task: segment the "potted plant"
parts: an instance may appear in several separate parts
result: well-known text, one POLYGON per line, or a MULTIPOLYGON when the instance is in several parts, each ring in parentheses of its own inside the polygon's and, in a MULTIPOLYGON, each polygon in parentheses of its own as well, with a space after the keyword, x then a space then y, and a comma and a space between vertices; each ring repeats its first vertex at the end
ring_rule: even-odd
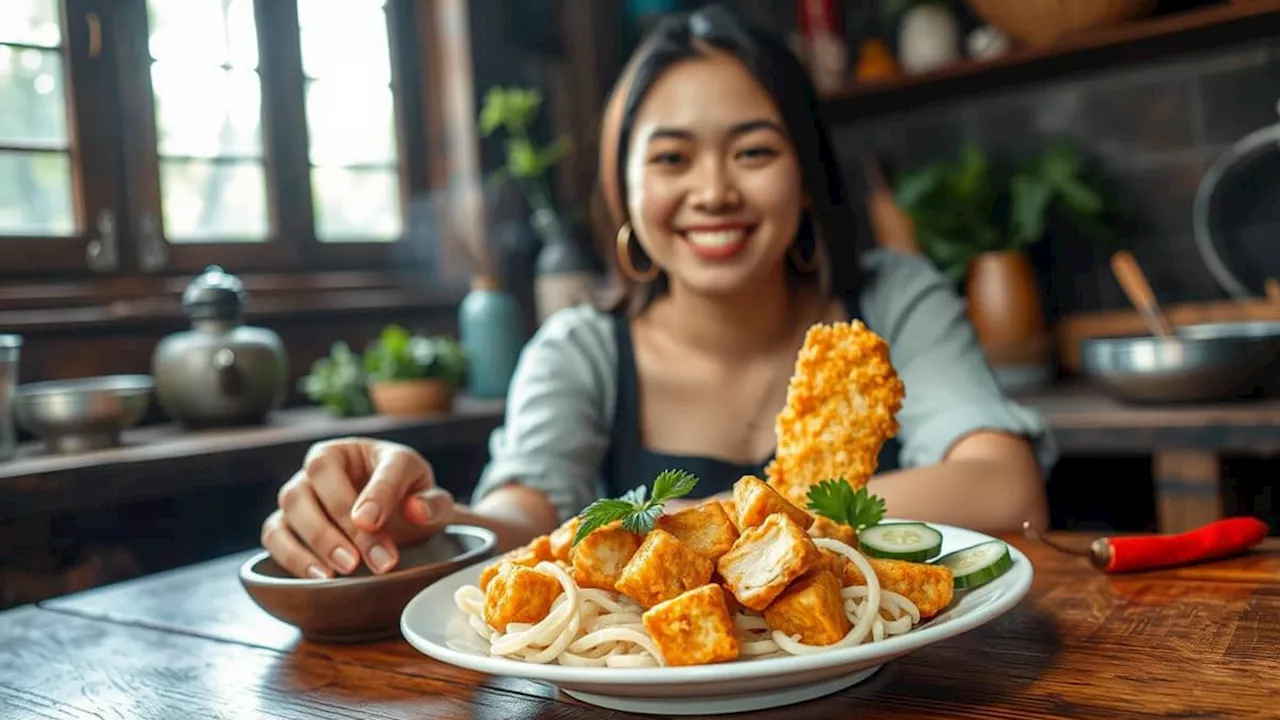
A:
POLYGON ((344 342, 339 341, 333 344, 328 356, 319 358, 312 364, 309 374, 299 380, 299 389, 302 394, 340 417, 368 415, 373 411, 367 388, 367 381, 361 357, 344 342))
POLYGON ((1100 243, 1114 244, 1117 237, 1102 193, 1085 175, 1080 158, 1072 145, 1058 142, 1030 162, 1018 167, 995 166, 978 146, 967 143, 958 159, 939 161, 904 176, 896 186, 896 201, 911 218, 919 247, 951 281, 963 284, 970 317, 989 362, 1007 389, 1046 381, 1051 350, 1040 298, 1039 282, 1027 251, 1044 237, 1051 218, 1061 218, 1082 235, 1100 243))
POLYGON ((456 391, 466 381, 467 357, 461 346, 451 338, 415 336, 399 325, 389 325, 367 348, 363 357, 363 365, 372 406, 378 413, 386 415, 414 415, 446 411, 451 408, 456 391))

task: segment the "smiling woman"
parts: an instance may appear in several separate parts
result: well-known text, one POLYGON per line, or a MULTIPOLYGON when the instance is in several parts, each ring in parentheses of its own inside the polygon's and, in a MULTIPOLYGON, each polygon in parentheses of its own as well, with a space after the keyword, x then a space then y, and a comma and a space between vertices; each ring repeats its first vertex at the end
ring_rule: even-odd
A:
MULTIPOLYGON (((811 468, 845 467, 849 483, 872 488, 894 516, 993 530, 1013 529, 1045 516, 1043 471, 1054 458, 1053 442, 1041 417, 1002 395, 979 349, 961 301, 937 271, 922 258, 886 252, 858 254, 852 210, 808 75, 783 43, 721 8, 709 8, 660 22, 639 47, 610 98, 602 123, 600 181, 616 232, 608 236, 616 292, 598 307, 583 305, 550 316, 524 350, 508 394, 505 422, 490 438, 490 460, 469 508, 441 499, 426 461, 408 449, 349 438, 318 447, 281 497, 287 500, 263 525, 269 549, 292 572, 346 573, 330 559, 337 549, 363 555, 430 532, 442 522, 472 522, 496 530, 505 549, 549 533, 602 495, 613 497, 673 467, 701 478, 693 497, 723 495, 743 476, 765 477, 782 487, 778 472, 804 475, 811 468), (859 449, 830 444, 834 421, 859 449), (814 326, 842 328, 829 339, 814 326), (772 464, 775 449, 792 460, 772 464)), ((824 477, 787 477, 785 485, 806 488, 824 477)))

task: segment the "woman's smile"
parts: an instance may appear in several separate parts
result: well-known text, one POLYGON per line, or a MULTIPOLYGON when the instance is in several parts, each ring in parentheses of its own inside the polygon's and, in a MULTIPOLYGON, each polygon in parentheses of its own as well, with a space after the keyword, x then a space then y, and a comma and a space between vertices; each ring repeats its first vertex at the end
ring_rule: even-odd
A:
POLYGON ((713 261, 721 261, 730 259, 741 253, 748 245, 755 226, 742 223, 716 223, 685 226, 675 232, 684 240, 695 255, 704 260, 713 261))

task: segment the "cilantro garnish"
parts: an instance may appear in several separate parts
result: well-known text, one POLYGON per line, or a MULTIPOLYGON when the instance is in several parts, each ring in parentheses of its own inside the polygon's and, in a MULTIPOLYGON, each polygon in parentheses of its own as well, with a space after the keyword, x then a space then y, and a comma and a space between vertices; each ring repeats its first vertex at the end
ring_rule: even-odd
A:
POLYGON ((844 479, 823 481, 811 487, 808 494, 808 509, 829 519, 849 526, 858 531, 879 523, 885 513, 885 504, 883 499, 869 493, 865 486, 855 491, 844 479))
POLYGON ((620 520, 623 528, 629 531, 643 534, 652 530, 662 513, 663 502, 687 495, 698 482, 698 478, 692 474, 682 470, 667 470, 660 473, 655 479, 651 496, 646 500, 646 486, 640 486, 633 489, 620 498, 595 500, 578 515, 581 521, 574 539, 575 545, 596 529, 620 520))

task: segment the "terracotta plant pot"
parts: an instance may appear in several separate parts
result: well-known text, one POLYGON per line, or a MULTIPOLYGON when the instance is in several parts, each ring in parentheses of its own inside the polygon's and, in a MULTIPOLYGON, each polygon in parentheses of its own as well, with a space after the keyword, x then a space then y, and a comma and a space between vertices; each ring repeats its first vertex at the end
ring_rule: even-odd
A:
POLYGON ((369 396, 375 410, 381 415, 408 416, 445 412, 451 409, 456 389, 446 381, 433 379, 422 380, 384 381, 369 384, 369 396))
POLYGON ((1028 256, 1022 252, 992 252, 980 255, 971 265, 966 284, 969 317, 974 327, 985 357, 1006 389, 1019 388, 1046 382, 1050 369, 1051 345, 1044 318, 1038 279, 1028 256))

